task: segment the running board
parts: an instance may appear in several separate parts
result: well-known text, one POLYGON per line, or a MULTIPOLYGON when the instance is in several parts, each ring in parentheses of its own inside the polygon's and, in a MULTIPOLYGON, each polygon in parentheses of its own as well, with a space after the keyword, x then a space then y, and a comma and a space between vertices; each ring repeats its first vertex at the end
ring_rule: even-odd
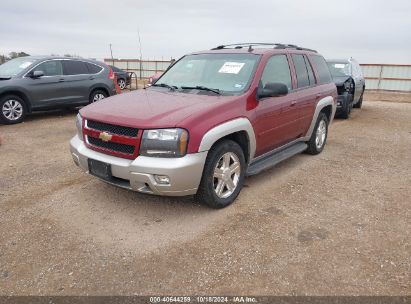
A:
POLYGON ((262 158, 249 165, 246 175, 249 176, 257 174, 264 170, 268 169, 289 158, 306 150, 308 146, 303 142, 298 142, 294 144, 277 152, 262 158))

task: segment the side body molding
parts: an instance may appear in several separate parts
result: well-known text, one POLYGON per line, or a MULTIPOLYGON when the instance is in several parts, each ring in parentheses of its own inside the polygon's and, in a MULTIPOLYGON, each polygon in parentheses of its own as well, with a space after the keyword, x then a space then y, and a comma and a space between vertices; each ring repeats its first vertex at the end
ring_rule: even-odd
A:
POLYGON ((238 118, 233 120, 223 123, 207 131, 203 137, 200 144, 198 152, 201 152, 210 150, 213 144, 220 139, 225 136, 241 131, 245 131, 248 137, 249 153, 249 160, 252 160, 254 157, 256 149, 256 139, 254 131, 250 121, 246 118, 238 118))
POLYGON ((312 134, 314 128, 317 121, 318 116, 322 109, 326 107, 327 106, 332 106, 331 117, 329 117, 329 123, 331 124, 332 121, 334 117, 336 109, 336 105, 332 96, 327 96, 318 101, 310 126, 306 134, 302 139, 304 141, 308 141, 310 138, 312 134))

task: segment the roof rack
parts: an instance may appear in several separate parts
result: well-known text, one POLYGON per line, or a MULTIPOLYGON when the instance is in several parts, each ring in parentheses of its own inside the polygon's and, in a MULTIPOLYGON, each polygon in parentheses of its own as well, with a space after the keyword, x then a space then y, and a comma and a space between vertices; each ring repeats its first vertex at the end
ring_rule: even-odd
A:
POLYGON ((212 50, 219 50, 228 48, 241 49, 244 47, 248 47, 249 52, 253 51, 253 46, 273 46, 274 49, 289 49, 304 50, 313 52, 317 53, 317 51, 312 49, 306 48, 301 47, 293 44, 273 43, 238 43, 234 44, 220 45, 216 47, 211 49, 212 50))

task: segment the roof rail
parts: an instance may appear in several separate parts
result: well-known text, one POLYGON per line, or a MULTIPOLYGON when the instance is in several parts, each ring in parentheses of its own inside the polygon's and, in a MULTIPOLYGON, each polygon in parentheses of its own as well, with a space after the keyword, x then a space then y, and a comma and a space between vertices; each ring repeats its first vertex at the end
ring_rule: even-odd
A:
POLYGON ((273 43, 258 43, 252 42, 254 43, 248 42, 250 43, 239 43, 223 45, 220 45, 216 47, 211 49, 212 50, 219 50, 229 48, 240 49, 244 47, 248 47, 249 52, 253 51, 253 46, 273 46, 274 49, 289 49, 304 50, 313 52, 317 53, 317 51, 312 49, 306 48, 301 47, 293 44, 273 43))

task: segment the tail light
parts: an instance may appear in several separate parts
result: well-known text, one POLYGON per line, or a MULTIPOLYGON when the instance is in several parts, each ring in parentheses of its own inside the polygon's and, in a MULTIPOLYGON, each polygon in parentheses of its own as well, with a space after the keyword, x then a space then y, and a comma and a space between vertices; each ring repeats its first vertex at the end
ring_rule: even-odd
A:
POLYGON ((112 69, 110 67, 109 69, 109 73, 108 78, 114 81, 115 79, 115 75, 112 69))
POLYGON ((109 72, 108 77, 109 79, 113 80, 113 81, 115 85, 115 89, 117 94, 121 94, 121 90, 118 84, 116 75, 115 74, 111 68, 109 68, 109 72))

